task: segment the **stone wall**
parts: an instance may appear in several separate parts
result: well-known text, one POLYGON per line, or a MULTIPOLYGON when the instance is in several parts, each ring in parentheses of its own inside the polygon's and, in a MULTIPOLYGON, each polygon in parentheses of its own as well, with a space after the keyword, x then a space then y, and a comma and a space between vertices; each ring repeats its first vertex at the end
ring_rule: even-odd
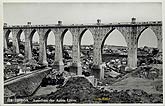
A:
POLYGON ((51 69, 50 68, 46 68, 48 69, 40 70, 31 74, 29 74, 25 76, 20 78, 16 78, 16 79, 5 83, 4 86, 4 96, 7 97, 13 96, 15 95, 17 97, 24 97, 32 95, 36 89, 40 86, 40 82, 41 83, 43 78, 49 73, 51 69), (10 94, 8 93, 9 91, 10 93, 10 94))

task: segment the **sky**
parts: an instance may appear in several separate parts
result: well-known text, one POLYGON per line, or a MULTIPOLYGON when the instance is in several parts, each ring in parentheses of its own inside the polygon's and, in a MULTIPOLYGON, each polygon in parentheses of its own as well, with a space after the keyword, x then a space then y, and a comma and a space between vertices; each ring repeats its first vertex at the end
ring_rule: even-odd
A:
MULTIPOLYGON (((130 22, 132 17, 136 17, 137 22, 146 21, 160 21, 162 20, 162 16, 161 3, 4 3, 4 22, 8 24, 9 25, 16 25, 21 24, 19 25, 25 24, 29 21, 31 21, 33 25, 38 24, 56 24, 59 20, 63 22, 63 24, 91 24, 96 23, 96 19, 101 19, 101 22, 106 24, 116 22, 130 22)), ((157 41, 155 40, 155 36, 153 32, 150 30, 146 30, 142 35, 139 40, 139 46, 147 45, 148 46, 153 46, 153 47, 157 46, 157 41), (149 38, 150 40, 147 39, 149 38)), ((117 31, 113 31, 107 38, 105 42, 105 44, 115 45, 126 46, 125 40, 123 40, 121 33, 117 31)), ((83 35, 81 43, 86 45, 89 44, 93 44, 93 39, 92 35, 89 30, 83 35)), ((70 32, 67 32, 65 36, 64 37, 64 44, 72 45, 72 36, 70 32)), ((48 37, 48 44, 53 44, 55 40, 55 38, 51 38, 55 36, 51 32, 48 37)), ((33 38, 35 41, 38 39, 37 34, 36 32, 33 38)))

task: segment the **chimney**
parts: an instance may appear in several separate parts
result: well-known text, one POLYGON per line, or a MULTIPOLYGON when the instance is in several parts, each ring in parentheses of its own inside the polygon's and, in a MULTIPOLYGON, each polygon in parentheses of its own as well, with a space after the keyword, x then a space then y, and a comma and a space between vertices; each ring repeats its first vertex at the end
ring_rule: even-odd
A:
POLYGON ((58 21, 58 25, 62 25, 62 21, 58 21))
POLYGON ((7 23, 4 23, 4 27, 7 27, 7 23))
POLYGON ((131 23, 134 24, 136 23, 136 17, 135 19, 133 16, 132 21, 131 23))
POLYGON ((27 22, 27 25, 31 25, 31 22, 27 22))
POLYGON ((97 24, 100 25, 101 21, 101 19, 97 19, 97 24))

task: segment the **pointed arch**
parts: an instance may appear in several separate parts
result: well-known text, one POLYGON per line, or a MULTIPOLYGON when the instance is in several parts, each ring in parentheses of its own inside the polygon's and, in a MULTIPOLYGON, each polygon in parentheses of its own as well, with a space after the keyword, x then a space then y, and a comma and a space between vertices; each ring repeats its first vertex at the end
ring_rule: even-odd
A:
POLYGON ((45 43, 46 55, 45 53, 48 64, 52 64, 54 62, 55 58, 55 52, 53 52, 55 49, 54 45, 55 47, 55 36, 52 30, 50 29, 48 29, 45 34, 44 37, 45 43))
POLYGON ((102 40, 101 45, 101 53, 103 53, 103 47, 105 43, 105 40, 106 42, 107 38, 113 36, 111 34, 116 31, 118 31, 116 32, 120 35, 118 36, 122 39, 119 41, 123 40, 121 41, 125 44, 124 45, 128 47, 126 40, 126 39, 122 33, 120 32, 121 31, 115 28, 112 28, 104 37, 102 40))
POLYGON ((105 41, 111 32, 115 30, 115 28, 114 28, 110 30, 105 36, 102 41, 101 46, 101 55, 103 52, 103 48, 105 41))
POLYGON ((38 39, 38 43, 39 43, 39 35, 36 29, 33 29, 30 34, 29 39, 30 40, 31 51, 32 51, 32 57, 34 57, 36 60, 40 60, 38 58, 39 57, 39 53, 37 53, 37 56, 35 58, 33 53, 35 52, 33 51, 34 49, 33 48, 36 47, 36 52, 38 52, 40 50, 40 47, 38 47, 39 45, 37 45, 37 43, 36 44, 33 43, 33 40, 35 39, 35 42, 38 39), (34 36, 36 37, 34 38, 34 36), (37 38, 38 37, 38 38, 37 38))
MULTIPOLYGON (((39 42, 40 37, 38 36, 40 36, 37 31, 35 31, 31 38, 32 41, 34 40, 37 41, 38 44, 39 42)), ((32 43, 33 43, 34 42, 32 42, 32 43)))
POLYGON ((81 33, 79 37, 79 45, 80 49, 79 47, 80 51, 79 49, 80 53, 80 57, 84 55, 84 53, 87 57, 88 55, 93 61, 92 57, 93 59, 93 54, 92 56, 93 52, 94 39, 93 35, 89 29, 84 29, 81 33))
POLYGON ((30 34, 29 38, 31 41, 34 35, 36 31, 37 33, 36 29, 33 29, 30 34))
POLYGON ((45 34, 44 36, 45 44, 46 44, 46 47, 48 46, 47 44, 48 44, 48 41, 51 41, 49 43, 53 43, 55 45, 55 35, 51 29, 48 29, 45 34), (52 39, 52 37, 54 38, 52 39), (51 36, 51 37, 50 37, 51 36), (51 39, 50 39, 51 38, 51 39), (53 40, 54 39, 54 40, 53 40))
POLYGON ((17 34, 17 39, 20 40, 20 37, 23 31, 24 30, 20 29, 17 34))
MULTIPOLYGON (((89 36, 88 37, 90 38, 86 40, 93 40, 92 41, 93 45, 94 43, 94 38, 91 32, 89 29, 84 29, 81 33, 79 39, 79 43, 81 46, 82 40, 82 39, 85 35, 85 38, 88 34, 89 36), (90 36, 91 34, 92 36, 90 36)), ((86 41, 88 42, 90 41, 86 41)), ((87 44, 88 44, 89 43, 87 43, 87 44)))
POLYGON ((4 39, 6 40, 7 48, 9 44, 9 36, 12 35, 12 31, 9 29, 8 29, 5 34, 5 38, 4 39))
POLYGON ((69 29, 65 29, 62 33, 61 37, 61 41, 63 41, 65 35, 68 30, 69 29))
MULTIPOLYGON (((113 58, 115 57, 108 54, 103 54, 103 49, 106 42, 109 44, 110 42, 110 45, 119 46, 121 46, 121 48, 119 47, 121 49, 122 49, 122 53, 121 50, 118 49, 117 48, 117 52, 119 50, 119 52, 114 56, 116 57, 117 55, 118 59, 122 60, 123 58, 127 58, 126 51, 127 53, 127 47, 128 47, 126 39, 122 33, 120 32, 121 31, 115 28, 112 28, 104 37, 102 40, 101 45, 101 60, 104 62, 106 62, 112 59, 113 58), (123 48, 124 45, 126 48, 123 48), (107 42, 108 40, 109 42, 107 42)), ((108 51, 113 53, 114 52, 111 48, 111 50, 107 49, 108 51)))
POLYGON ((65 52, 64 52, 66 48, 64 48, 65 43, 68 43, 67 45, 72 47, 71 48, 70 47, 68 49, 71 49, 71 50, 69 51, 70 52, 70 56, 72 58, 72 52, 74 51, 72 49, 73 48, 73 36, 71 32, 69 29, 66 29, 62 32, 62 35, 61 35, 61 47, 62 47, 62 53, 64 58, 64 54, 65 52), (70 43, 68 43, 69 41, 70 43), (66 38, 67 38, 67 39, 66 38), (72 46, 71 45, 72 45, 72 46))
MULTIPOLYGON (((16 36, 19 49, 19 51, 21 54, 25 54, 22 52, 25 50, 25 46, 24 48, 25 44, 23 44, 23 42, 21 42, 21 36, 24 36, 25 39, 25 37, 24 33, 22 29, 20 29, 17 34, 17 38, 16 36), (21 52, 21 50, 22 50, 22 51, 21 52)), ((25 43, 25 42, 24 42, 24 43, 25 43)))
POLYGON ((149 27, 145 27, 140 33, 137 38, 137 43, 139 48, 141 46, 139 44, 143 43, 143 46, 145 44, 147 46, 151 46, 152 44, 152 47, 156 47, 157 49, 158 45, 158 38, 153 30, 149 27), (154 45, 156 46, 153 46, 154 45))
POLYGON ((48 42, 51 43, 55 45, 55 35, 51 29, 50 29, 46 32, 45 36, 46 44, 48 44, 48 42), (51 39, 50 40, 50 38, 51 38, 51 39))
POLYGON ((63 52, 64 45, 63 44, 64 37, 66 33, 68 30, 69 29, 65 29, 62 33, 61 37, 61 41, 62 51, 63 52))
POLYGON ((62 42, 63 44, 67 42, 63 42, 67 39, 64 38, 68 38, 67 41, 71 40, 69 41, 72 43, 67 43, 71 45, 73 44, 73 36, 70 30, 69 29, 65 29, 63 32, 61 38, 62 36, 62 42))
POLYGON ((7 40, 10 34, 11 32, 12 34, 11 30, 7 30, 5 34, 5 37, 7 40))
POLYGON ((53 30, 49 29, 48 29, 45 34, 44 37, 45 40, 47 40, 49 33, 53 30))
POLYGON ((84 34, 88 29, 85 28, 81 33, 79 37, 79 43, 81 46, 81 41, 82 37, 84 34))

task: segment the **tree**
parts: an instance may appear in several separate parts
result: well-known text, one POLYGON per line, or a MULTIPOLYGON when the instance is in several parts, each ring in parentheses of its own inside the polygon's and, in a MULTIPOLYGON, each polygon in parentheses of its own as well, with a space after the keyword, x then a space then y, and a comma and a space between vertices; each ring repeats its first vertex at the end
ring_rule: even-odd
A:
POLYGON ((22 44, 20 44, 19 48, 23 50, 25 49, 25 46, 22 44))
POLYGON ((66 51, 64 51, 63 54, 64 58, 67 59, 71 59, 71 57, 70 57, 68 52, 66 51))
POLYGON ((50 52, 54 51, 55 49, 52 45, 48 45, 47 47, 50 52))
POLYGON ((159 51, 157 48, 153 48, 152 55, 155 56, 159 51))
POLYGON ((37 54, 37 50, 36 49, 32 49, 32 52, 35 54, 37 54))
POLYGON ((10 49, 13 45, 13 43, 12 42, 8 42, 8 46, 10 49))

